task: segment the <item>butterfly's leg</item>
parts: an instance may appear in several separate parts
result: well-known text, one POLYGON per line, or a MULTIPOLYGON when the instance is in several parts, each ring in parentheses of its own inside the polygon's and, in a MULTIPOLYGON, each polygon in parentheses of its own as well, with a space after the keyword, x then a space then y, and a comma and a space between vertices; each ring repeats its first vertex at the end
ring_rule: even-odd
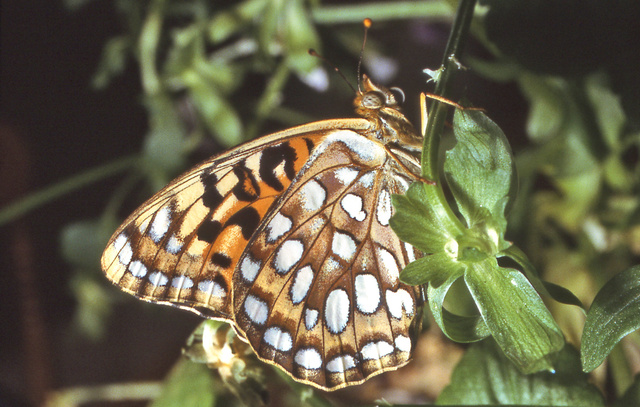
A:
POLYGON ((407 167, 389 147, 388 145, 385 145, 385 149, 388 155, 392 157, 399 165, 408 174, 417 181, 425 183, 429 185, 436 185, 436 182, 415 174, 407 167))

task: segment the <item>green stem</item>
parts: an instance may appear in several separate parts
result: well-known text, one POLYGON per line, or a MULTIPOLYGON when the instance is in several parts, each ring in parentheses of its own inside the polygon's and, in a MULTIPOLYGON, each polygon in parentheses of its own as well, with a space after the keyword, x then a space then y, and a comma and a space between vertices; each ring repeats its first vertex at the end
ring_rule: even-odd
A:
POLYGON ((32 193, 0 210, 0 226, 18 218, 39 207, 71 192, 102 179, 131 168, 139 159, 138 155, 124 158, 90 170, 57 183, 39 191, 32 193))
POLYGON ((420 2, 410 1, 394 1, 390 2, 371 3, 369 4, 364 3, 355 5, 324 5, 312 9, 312 18, 316 23, 321 24, 354 23, 362 21, 364 17, 370 18, 374 21, 386 21, 396 19, 418 18, 449 19, 453 16, 451 7, 444 1, 424 1, 420 2))
MULTIPOLYGON (((440 137, 443 132, 448 105, 437 100, 432 104, 428 120, 425 135, 422 156, 422 176, 427 179, 434 180, 436 185, 425 185, 425 191, 429 198, 434 215, 443 220, 447 220, 449 230, 457 230, 459 235, 464 233, 465 227, 448 204, 439 174, 439 147, 440 137)), ((470 25, 476 0, 461 0, 458 7, 446 48, 435 91, 436 95, 447 98, 451 83, 458 68, 458 63, 470 25)))
MULTIPOLYGON (((440 138, 444 128, 448 105, 435 100, 429 113, 424 140, 422 156, 422 177, 436 181, 436 185, 425 185, 425 191, 430 198, 432 209, 439 218, 448 220, 450 230, 457 229, 459 234, 464 233, 464 226, 454 213, 447 201, 439 174, 439 148, 440 138)), ((477 0, 461 0, 455 16, 436 84, 435 94, 444 98, 448 97, 450 85, 458 68, 459 60, 469 29, 475 6, 477 0)))
MULTIPOLYGON (((467 37, 475 6, 477 0, 461 0, 456 13, 448 43, 447 44, 435 90, 436 95, 447 98, 450 91, 450 86, 458 69, 459 60, 467 37)), ((424 142, 422 158, 422 170, 424 178, 439 181, 438 161, 440 136, 444 128, 448 105, 436 100, 432 105, 431 110, 429 114, 424 142)), ((439 189, 443 188, 438 183, 439 189)))

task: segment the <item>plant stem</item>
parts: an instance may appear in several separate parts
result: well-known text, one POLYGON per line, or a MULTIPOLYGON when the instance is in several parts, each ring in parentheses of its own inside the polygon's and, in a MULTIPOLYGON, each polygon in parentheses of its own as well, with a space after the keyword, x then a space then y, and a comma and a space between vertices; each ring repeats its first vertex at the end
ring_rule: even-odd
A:
MULTIPOLYGON (((477 0, 460 0, 444 55, 439 77, 436 83, 435 94, 444 98, 448 97, 450 87, 456 72, 459 68, 459 60, 467 37, 475 6, 477 0)), ((438 157, 440 136, 444 128, 445 118, 447 111, 447 105, 436 100, 432 105, 428 120, 423 149, 422 164, 423 177, 438 182, 438 157)))
POLYGON ((395 19, 421 18, 442 19, 450 19, 452 15, 451 7, 444 1, 424 1, 420 2, 412 1, 392 1, 390 2, 379 2, 367 4, 365 3, 354 5, 322 5, 312 9, 312 18, 318 24, 356 23, 362 21, 365 16, 375 21, 387 21, 395 19))
POLYGON ((1 226, 49 202, 70 192, 130 168, 138 162, 139 158, 138 155, 121 159, 87 171, 33 193, 3 208, 0 212, 0 226, 1 226))

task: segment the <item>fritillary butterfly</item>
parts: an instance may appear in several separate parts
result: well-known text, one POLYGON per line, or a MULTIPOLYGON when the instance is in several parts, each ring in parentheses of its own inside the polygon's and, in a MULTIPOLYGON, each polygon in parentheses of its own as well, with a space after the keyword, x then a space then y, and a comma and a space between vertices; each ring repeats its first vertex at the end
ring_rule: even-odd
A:
POLYGON ((115 232, 102 256, 102 267, 109 279, 123 290, 147 301, 177 306, 210 318, 228 320, 262 360, 282 368, 295 379, 328 391, 360 383, 371 376, 403 366, 410 360, 415 330, 420 326, 423 297, 422 289, 399 282, 399 272, 420 253, 398 239, 388 224, 392 215, 391 194, 403 194, 420 173, 418 154, 422 140, 408 120, 401 114, 392 91, 375 85, 363 74, 363 88, 353 101, 360 118, 320 121, 296 127, 255 140, 209 160, 182 175, 142 205, 115 232))

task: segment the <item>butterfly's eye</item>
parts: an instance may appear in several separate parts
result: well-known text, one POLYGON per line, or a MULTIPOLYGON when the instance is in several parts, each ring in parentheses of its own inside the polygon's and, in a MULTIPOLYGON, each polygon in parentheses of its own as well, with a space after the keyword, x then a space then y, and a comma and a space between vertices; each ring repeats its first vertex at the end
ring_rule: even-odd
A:
POLYGON ((405 94, 401 88, 395 87, 393 87, 389 89, 390 92, 387 97, 387 105, 399 104, 403 104, 404 103, 406 99, 405 94))
POLYGON ((362 98, 362 107, 369 109, 378 109, 385 105, 385 97, 383 93, 376 91, 369 91, 364 94, 362 98))

